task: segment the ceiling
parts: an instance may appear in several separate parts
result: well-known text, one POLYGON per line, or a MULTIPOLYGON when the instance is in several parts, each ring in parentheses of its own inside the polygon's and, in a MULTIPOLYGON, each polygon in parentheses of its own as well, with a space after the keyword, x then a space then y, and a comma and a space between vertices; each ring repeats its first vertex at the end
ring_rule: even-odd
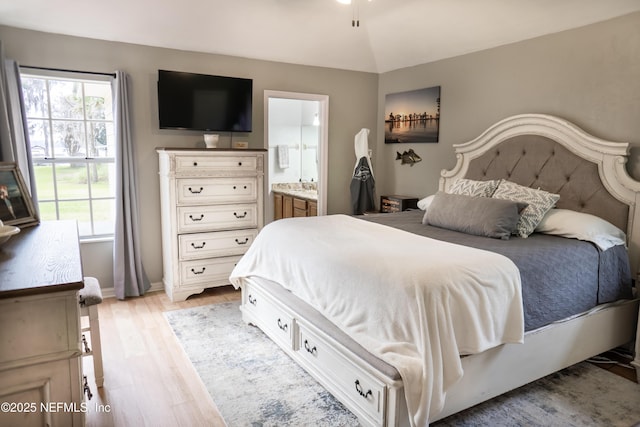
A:
POLYGON ((380 73, 515 42, 594 23, 640 10, 640 0, 354 0, 353 5, 344 5, 332 0, 113 0, 106 2, 93 0, 0 0, 0 24, 29 29, 98 39, 316 66, 380 73), (352 27, 352 20, 356 14, 360 21, 360 27, 352 27))

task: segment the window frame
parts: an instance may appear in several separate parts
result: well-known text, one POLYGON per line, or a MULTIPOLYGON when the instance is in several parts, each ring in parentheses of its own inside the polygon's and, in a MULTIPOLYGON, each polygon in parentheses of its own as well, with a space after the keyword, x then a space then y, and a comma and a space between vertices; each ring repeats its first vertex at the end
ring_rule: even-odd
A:
MULTIPOLYGON (((54 143, 52 138, 53 155, 49 157, 44 154, 40 156, 33 156, 32 147, 29 147, 31 164, 34 169, 38 165, 51 166, 51 177, 53 188, 53 198, 44 198, 38 197, 38 207, 43 203, 53 203, 55 208, 55 218, 60 221, 60 204, 67 202, 87 202, 89 209, 89 220, 75 219, 80 223, 87 224, 91 234, 80 234, 80 242, 107 241, 113 240, 115 233, 115 224, 116 216, 114 211, 109 221, 114 225, 110 233, 96 233, 95 202, 113 201, 114 209, 116 200, 115 179, 116 151, 115 142, 115 121, 113 115, 109 118, 99 119, 88 117, 86 105, 86 95, 85 84, 103 84, 109 86, 111 97, 110 102, 113 107, 113 79, 109 76, 87 76, 83 73, 79 73, 63 71, 36 70, 21 69, 20 74, 21 80, 25 78, 41 79, 45 80, 45 90, 47 107, 46 117, 26 116, 27 123, 34 121, 41 121, 46 128, 46 132, 53 138, 55 123, 70 122, 81 122, 84 144, 84 156, 56 156, 54 143), (52 117, 51 89, 50 80, 70 81, 81 84, 82 102, 82 117, 72 118, 58 118, 52 117), (58 176, 57 165, 71 165, 74 164, 84 166, 87 179, 87 192, 86 197, 77 197, 61 198, 58 188, 61 182, 58 176), (107 129, 107 133, 113 135, 112 155, 103 157, 91 157, 89 151, 89 137, 91 126, 97 123, 103 123, 112 129, 107 129), (110 196, 94 196, 91 181, 92 174, 91 166, 101 164, 113 165, 113 173, 111 185, 112 189, 110 196)), ((36 179, 36 192, 38 188, 36 179)))

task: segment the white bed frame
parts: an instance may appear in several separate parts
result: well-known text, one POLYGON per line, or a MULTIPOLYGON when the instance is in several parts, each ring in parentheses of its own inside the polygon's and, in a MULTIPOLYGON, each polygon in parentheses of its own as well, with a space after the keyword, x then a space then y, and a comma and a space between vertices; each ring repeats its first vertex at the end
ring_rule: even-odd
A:
MULTIPOLYGON (((524 343, 503 345, 481 353, 461 358, 464 374, 461 380, 448 391, 444 409, 432 422, 460 411, 611 349, 630 343, 635 338, 638 315, 638 299, 606 307, 526 333, 524 343)), ((257 325, 358 417, 363 425, 390 426, 410 426, 401 382, 386 377, 327 334, 320 330, 301 313, 281 302, 257 281, 250 281, 243 289, 242 309, 244 321, 257 325), (320 350, 312 353, 309 342, 320 350)), ((640 210, 636 209, 640 196, 640 184, 631 178, 625 168, 630 144, 607 141, 589 135, 569 122, 549 115, 526 114, 508 118, 495 124, 477 138, 465 144, 455 145, 457 164, 451 171, 442 170, 439 189, 444 190, 457 178, 464 177, 471 161, 507 139, 519 135, 532 134, 541 135, 556 141, 577 155, 597 164, 600 177, 607 190, 616 198, 629 206, 628 243, 632 270, 637 278, 640 241, 640 210)), ((640 372, 640 356, 636 350, 636 364, 640 372)))

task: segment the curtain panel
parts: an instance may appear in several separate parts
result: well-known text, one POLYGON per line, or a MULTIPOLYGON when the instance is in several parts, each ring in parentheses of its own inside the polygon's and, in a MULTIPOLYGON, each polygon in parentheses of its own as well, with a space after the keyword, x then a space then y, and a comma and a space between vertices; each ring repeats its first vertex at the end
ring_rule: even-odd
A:
POLYGON ((121 300, 127 297, 142 296, 150 287, 150 283, 142 264, 141 249, 141 242, 139 234, 139 209, 137 185, 135 153, 131 131, 129 95, 129 78, 127 74, 121 71, 117 71, 113 84, 114 114, 114 122, 116 138, 116 222, 113 251, 114 287, 116 297, 121 300))

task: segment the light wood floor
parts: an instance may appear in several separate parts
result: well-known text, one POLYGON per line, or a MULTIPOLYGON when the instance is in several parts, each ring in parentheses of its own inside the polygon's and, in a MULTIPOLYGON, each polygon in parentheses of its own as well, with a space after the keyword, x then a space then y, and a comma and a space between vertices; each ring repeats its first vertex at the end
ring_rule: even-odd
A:
MULTIPOLYGON (((225 425, 214 403, 172 332, 162 313, 166 311, 240 299, 240 293, 229 286, 208 290, 183 302, 171 303, 164 292, 154 292, 143 297, 126 300, 106 299, 99 307, 100 326, 102 337, 105 378, 104 387, 98 390, 92 382, 93 375, 90 357, 85 359, 85 372, 88 376, 94 397, 88 404, 87 427, 196 426, 216 427, 225 425)), ((598 365, 636 382, 634 370, 608 365, 598 365)))
POLYGON ((164 292, 153 292, 142 297, 125 300, 106 299, 99 306, 100 329, 102 337, 103 360, 105 379, 103 388, 97 389, 94 384, 91 357, 84 359, 85 369, 94 397, 88 402, 87 427, 172 426, 226 426, 209 394, 180 346, 162 313, 166 311, 240 299, 240 293, 229 286, 208 290, 183 302, 171 303, 164 292))

